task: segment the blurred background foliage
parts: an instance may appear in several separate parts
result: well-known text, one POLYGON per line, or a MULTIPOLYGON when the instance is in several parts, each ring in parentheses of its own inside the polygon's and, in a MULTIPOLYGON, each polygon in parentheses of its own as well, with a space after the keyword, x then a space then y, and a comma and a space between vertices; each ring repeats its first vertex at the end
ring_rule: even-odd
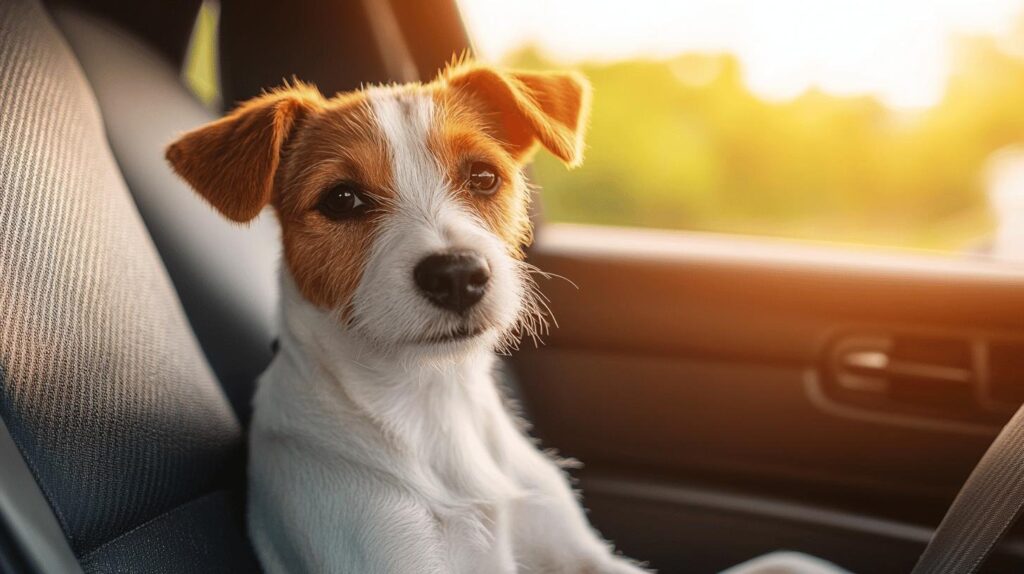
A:
MULTIPOLYGON (((739 61, 731 54, 686 54, 666 60, 634 60, 579 65, 596 90, 584 167, 569 173, 550 154, 538 154, 533 180, 543 186, 542 207, 547 220, 764 235, 902 247, 950 250, 966 249, 987 236, 994 224, 985 193, 985 160, 1003 147, 1024 142, 1024 55, 1010 51, 993 37, 958 38, 952 72, 944 98, 934 107, 913 111, 889 109, 872 96, 844 97, 811 90, 790 101, 765 101, 745 87, 739 61)), ((533 48, 509 55, 506 65, 530 69, 559 68, 533 48)))

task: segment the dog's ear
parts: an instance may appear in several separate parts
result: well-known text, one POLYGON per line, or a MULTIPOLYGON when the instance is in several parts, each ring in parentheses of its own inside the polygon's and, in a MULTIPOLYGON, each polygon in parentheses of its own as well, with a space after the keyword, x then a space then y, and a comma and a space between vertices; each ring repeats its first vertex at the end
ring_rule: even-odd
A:
POLYGON ((582 163, 584 134, 589 113, 591 90, 588 80, 576 73, 502 72, 486 66, 469 64, 453 66, 445 72, 443 78, 448 86, 463 92, 481 104, 489 118, 493 118, 495 134, 518 161, 526 158, 538 142, 572 168, 582 163))
POLYGON ((227 116, 185 134, 167 148, 165 156, 175 171, 224 216, 237 222, 246 222, 254 219, 271 200, 282 147, 299 120, 322 104, 323 98, 315 88, 300 83, 267 93, 242 104, 227 116))

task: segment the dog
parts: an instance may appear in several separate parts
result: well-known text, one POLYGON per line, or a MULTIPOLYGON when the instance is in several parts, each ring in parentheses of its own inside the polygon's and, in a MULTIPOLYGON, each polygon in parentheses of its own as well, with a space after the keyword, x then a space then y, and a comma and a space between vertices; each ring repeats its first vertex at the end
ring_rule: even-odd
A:
POLYGON ((379 574, 638 574, 648 570, 621 556, 591 528, 561 465, 538 449, 506 406, 494 380, 495 352, 510 349, 523 333, 535 333, 543 319, 543 306, 522 249, 531 242, 530 194, 524 170, 537 148, 544 147, 571 168, 581 163, 590 102, 590 84, 577 74, 513 72, 465 61, 451 64, 431 83, 370 87, 326 98, 310 85, 295 82, 248 101, 222 119, 185 134, 166 149, 170 166, 227 219, 247 223, 269 205, 280 222, 283 242, 281 331, 277 355, 258 382, 250 435, 248 530, 265 571, 379 574))

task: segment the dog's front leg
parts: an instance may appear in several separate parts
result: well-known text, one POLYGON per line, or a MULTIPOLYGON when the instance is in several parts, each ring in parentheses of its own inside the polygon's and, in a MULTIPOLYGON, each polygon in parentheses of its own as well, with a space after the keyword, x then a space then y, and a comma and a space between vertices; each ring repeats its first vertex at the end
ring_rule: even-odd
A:
POLYGON ((265 572, 271 574, 451 574, 452 570, 435 518, 417 497, 364 469, 324 457, 288 456, 294 453, 276 448, 277 444, 264 443, 253 463, 250 477, 249 531, 265 572))
POLYGON ((515 452, 516 473, 530 494, 514 503, 512 507, 513 541, 516 558, 521 567, 520 574, 642 574, 648 572, 627 559, 614 554, 610 545, 602 539, 590 525, 578 501, 569 484, 567 475, 550 459, 538 451, 523 437, 515 452))

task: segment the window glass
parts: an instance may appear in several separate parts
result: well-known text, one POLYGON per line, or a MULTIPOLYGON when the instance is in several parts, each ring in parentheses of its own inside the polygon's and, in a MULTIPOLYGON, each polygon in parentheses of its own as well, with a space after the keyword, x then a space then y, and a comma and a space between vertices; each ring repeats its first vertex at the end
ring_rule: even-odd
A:
POLYGON ((1024 0, 714 0, 601 2, 592 0, 459 0, 479 57, 517 68, 578 68, 593 81, 595 96, 585 166, 570 174, 547 154, 539 154, 535 169, 546 219, 557 221, 725 232, 981 254, 1024 260, 1024 0))
POLYGON ((183 80, 197 98, 208 107, 215 108, 221 104, 218 68, 217 39, 217 31, 219 16, 219 3, 208 0, 202 3, 195 22, 189 43, 182 72, 183 80))

